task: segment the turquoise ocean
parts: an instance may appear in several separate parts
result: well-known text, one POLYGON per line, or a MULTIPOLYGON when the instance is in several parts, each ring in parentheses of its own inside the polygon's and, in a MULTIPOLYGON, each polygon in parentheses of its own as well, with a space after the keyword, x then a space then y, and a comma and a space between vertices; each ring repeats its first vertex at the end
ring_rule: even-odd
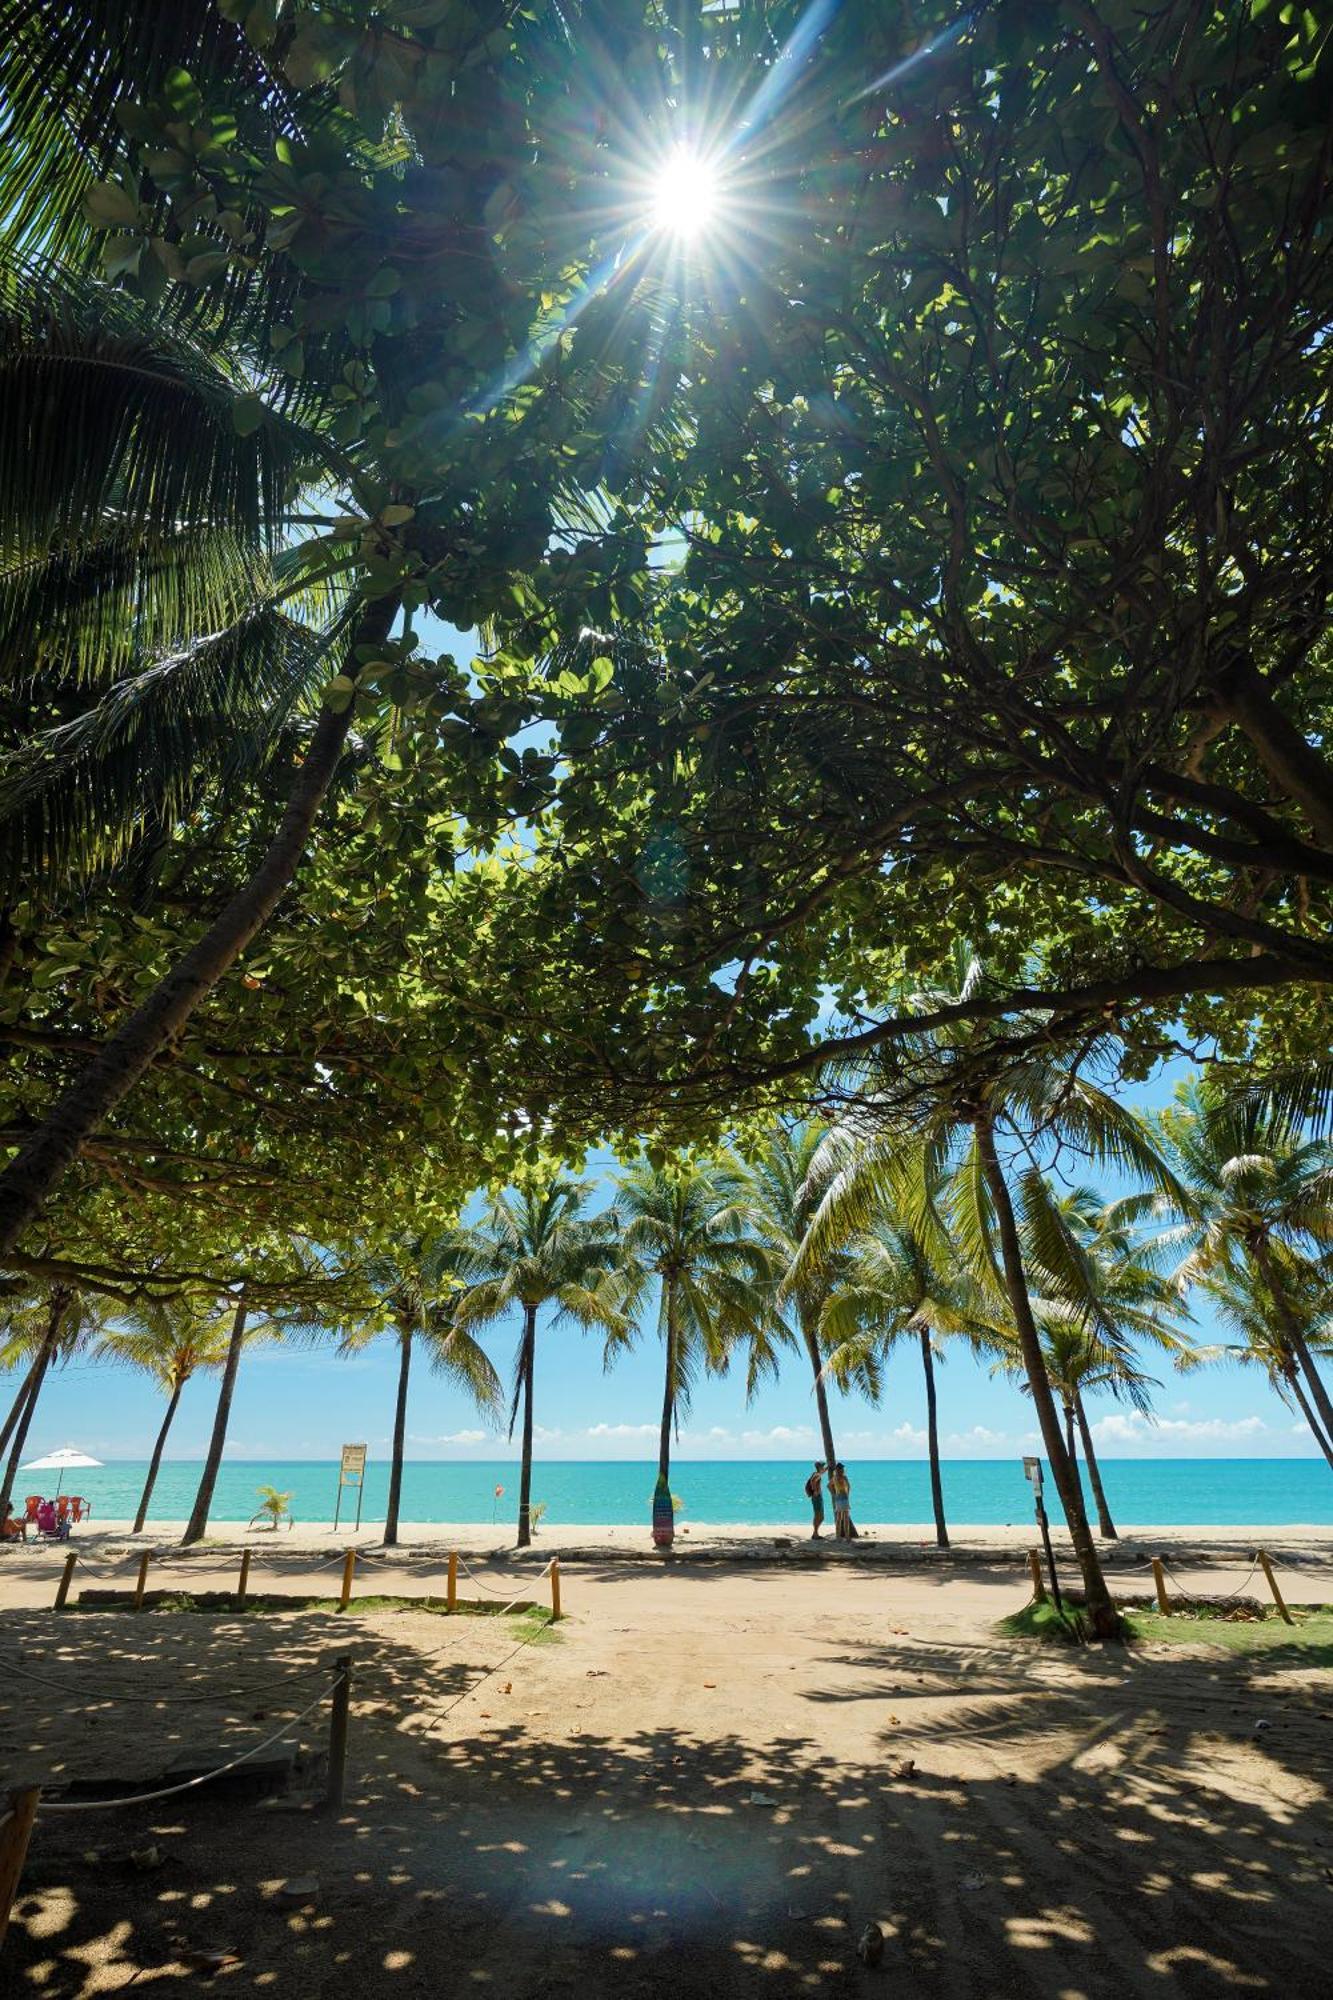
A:
MULTIPOLYGON (((1102 1461, 1110 1505, 1119 1525, 1333 1525, 1333 1475, 1321 1459, 1176 1459, 1102 1461)), ((809 1518, 802 1487, 810 1466, 794 1461, 681 1461, 672 1470, 672 1487, 684 1505, 683 1523, 798 1525, 809 1518)), ((648 1517, 656 1466, 650 1463, 550 1461, 534 1468, 533 1499, 546 1505, 544 1526, 555 1528, 644 1523, 648 1517)), ((402 1517, 407 1522, 478 1524, 514 1520, 519 1475, 515 1461, 412 1461, 405 1466, 402 1517)), ((212 1511, 213 1521, 244 1521, 256 1510, 261 1482, 289 1493, 297 1522, 332 1522, 337 1492, 336 1461, 224 1461, 212 1511)), ((946 1508, 952 1524, 1025 1524, 1032 1519, 1031 1493, 1018 1460, 946 1462, 944 1474, 946 1508)), ((931 1515, 927 1465, 908 1461, 848 1461, 856 1515, 869 1523, 926 1523, 931 1515)), ((142 1462, 119 1462, 67 1475, 64 1490, 84 1495, 103 1519, 133 1517, 146 1468, 142 1462)), ((152 1519, 181 1520, 189 1513, 199 1477, 198 1462, 165 1462, 153 1498, 152 1519)), ((387 1491, 388 1464, 372 1461, 367 1468, 363 1520, 383 1519, 387 1491)), ((55 1485, 49 1474, 20 1478, 19 1495, 55 1485)), ((1058 1502, 1048 1479, 1046 1493, 1053 1520, 1059 1517, 1058 1502)))

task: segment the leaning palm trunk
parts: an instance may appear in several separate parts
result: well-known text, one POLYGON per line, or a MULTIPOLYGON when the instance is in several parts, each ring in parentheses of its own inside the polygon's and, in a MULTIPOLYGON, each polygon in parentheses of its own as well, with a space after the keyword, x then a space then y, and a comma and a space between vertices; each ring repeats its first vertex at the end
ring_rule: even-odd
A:
POLYGON ((1323 1431, 1314 1410, 1302 1389, 1296 1364, 1293 1360, 1284 1376, 1285 1385, 1291 1390, 1298 1406, 1329 1465, 1333 1469, 1333 1444, 1323 1431))
POLYGON ((531 1544, 531 1479, 532 1467, 536 1306, 529 1304, 524 1307, 524 1332, 520 1368, 523 1415, 517 1545, 525 1548, 531 1544))
POLYGON ((244 1341, 247 1315, 247 1306, 243 1293, 235 1313, 222 1375, 211 1438, 194 1505, 182 1539, 182 1546, 189 1546, 203 1538, 207 1529, 209 1513, 225 1444, 231 1405, 244 1341))
POLYGON ((141 1498, 131 1532, 137 1535, 144 1527, 157 1478, 168 1434, 178 1407, 184 1384, 183 1380, 176 1382, 172 1390, 165 1415, 154 1446, 141 1498))
MULTIPOLYGON (((200 938, 111 1037, 0 1176, 0 1253, 12 1249, 90 1136, 124 1098, 263 927, 297 871, 317 813, 336 773, 352 718, 351 704, 341 714, 324 707, 290 792, 280 823, 257 867, 200 938)), ((357 674, 356 647, 385 637, 396 613, 396 603, 383 599, 362 616, 348 654, 347 673, 357 674)))
POLYGON ((950 1546, 944 1507, 938 1429, 936 1384, 930 1333, 924 1327, 919 1334, 921 1348, 926 1395, 929 1467, 937 1546, 945 1548, 950 1546))
POLYGON ((1099 1531, 1104 1539, 1118 1540, 1117 1530, 1110 1514, 1098 1461, 1094 1449, 1090 1428, 1081 1395, 1076 1392, 1073 1405, 1097 1512, 1099 1531))
POLYGON ((23 1379, 4 1424, 0 1429, 0 1455, 6 1451, 15 1428, 28 1404, 33 1383, 43 1366, 42 1357, 44 1350, 44 1342, 38 1348, 23 1379))
POLYGON ((1252 1246, 1255 1262, 1274 1302, 1287 1346, 1305 1377, 1310 1399, 1319 1417, 1325 1436, 1333 1440, 1333 1401, 1320 1375, 1306 1340, 1299 1318, 1293 1310, 1281 1273, 1276 1267, 1267 1241, 1260 1237, 1252 1246))
POLYGON ((1016 1219, 988 1117, 981 1115, 974 1121, 978 1152, 997 1220, 1006 1290, 1018 1335, 1029 1389, 1047 1455, 1083 1581, 1085 1602, 1095 1636, 1117 1638, 1121 1629, 1089 1527, 1078 1475, 1066 1448, 1026 1284, 1016 1219))
POLYGON ((17 1415, 11 1451, 0 1490, 0 1519, 7 1514, 31 1423, 44 1379, 57 1348, 61 1324, 71 1296, 61 1288, 51 1293, 47 1327, 38 1355, 22 1394, 27 1397, 17 1415))
POLYGON ((412 1350, 412 1332, 410 1326, 400 1328, 400 1365, 397 1390, 389 1488, 383 1544, 387 1546, 397 1546, 406 1433, 409 1380, 412 1350))

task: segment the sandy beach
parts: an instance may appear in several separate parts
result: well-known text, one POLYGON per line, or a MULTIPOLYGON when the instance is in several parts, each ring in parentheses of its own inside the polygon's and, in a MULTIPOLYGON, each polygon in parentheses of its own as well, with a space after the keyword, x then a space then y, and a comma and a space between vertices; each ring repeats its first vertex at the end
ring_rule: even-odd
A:
MULTIPOLYGON (((849 1551, 770 1546, 786 1536, 692 1526, 687 1554, 640 1562, 637 1530, 549 1537, 517 1558, 500 1530, 411 1529, 393 1555, 362 1530, 355 1590, 380 1597, 440 1591, 448 1546, 462 1551, 461 1593, 494 1606, 520 1592, 544 1602, 543 1566, 560 1551, 565 1619, 446 1617, 364 1601, 341 1615, 308 1602, 335 1591, 344 1542, 326 1529, 227 1535, 171 1562, 157 1528, 149 1587, 231 1587, 242 1547, 255 1549, 250 1588, 272 1599, 265 1611, 51 1611, 61 1550, 9 1550, 0 1566, 0 1762, 11 1781, 75 1786, 97 1798, 147 1788, 170 1766, 209 1769, 277 1731, 297 1751, 287 1791, 265 1799, 208 1787, 139 1806, 39 1817, 6 1951, 7 1990, 52 1996, 218 1988, 306 1997, 488 1991, 510 1999, 875 1993, 1097 2000, 1143 1994, 1324 1993, 1332 1894, 1330 1648, 1285 1641, 1240 1655, 1211 1644, 1069 1649, 1010 1636, 996 1625, 1029 1599, 1023 1534, 965 1530, 946 1561, 899 1529, 849 1551), (323 1812, 327 1675, 344 1655, 353 1667, 348 1791, 341 1811, 323 1812), (864 1967, 856 1943, 871 1922, 885 1939, 882 1967, 864 1967)), ((1218 1594, 1239 1587, 1252 1537, 1176 1529, 1125 1537, 1125 1593, 1142 1591, 1140 1551, 1163 1552, 1180 1582, 1218 1594)), ((1263 1531, 1293 1604, 1333 1600, 1333 1540, 1326 1531, 1263 1531)), ((107 1523, 84 1535, 74 1590, 131 1582, 141 1548, 107 1523)))

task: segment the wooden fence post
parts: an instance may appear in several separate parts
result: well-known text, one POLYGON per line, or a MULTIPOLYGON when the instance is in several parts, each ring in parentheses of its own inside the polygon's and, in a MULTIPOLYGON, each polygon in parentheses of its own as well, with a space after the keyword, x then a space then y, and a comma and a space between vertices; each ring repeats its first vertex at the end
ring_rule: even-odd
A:
POLYGON ((330 1722, 326 1803, 330 1810, 339 1810, 344 1802, 352 1662, 350 1656, 342 1656, 334 1662, 338 1676, 333 1689, 330 1722))
POLYGON ((236 1609, 242 1609, 247 1604, 249 1576, 253 1551, 247 1549, 242 1551, 236 1596, 236 1609))
POLYGON ((347 1548, 344 1559, 339 1610, 345 1610, 348 1606, 351 1597, 356 1561, 356 1548, 347 1548))
POLYGON ((1284 1622, 1291 1626, 1294 1622, 1284 1600, 1275 1577, 1269 1557, 1264 1551, 1260 1550, 1257 1554, 1257 1559, 1263 1570, 1279 1612, 1284 1622))
POLYGON ((142 1610, 151 1552, 145 1551, 140 1559, 133 1604, 133 1608, 136 1612, 142 1610))
POLYGON ((10 1794, 8 1809, 0 1818, 0 1946, 2 1946, 26 1857, 32 1827, 40 1797, 40 1787, 33 1786, 16 1790, 10 1794))
POLYGON ((557 1622, 561 1619, 561 1587, 559 1561, 558 1557, 552 1557, 549 1567, 552 1601, 552 1623, 557 1622))
POLYGON ((1160 1558, 1152 1558, 1153 1578, 1160 1611, 1163 1615, 1172 1616, 1172 1606, 1166 1583, 1164 1566, 1160 1558))
POLYGON ((1047 1592, 1041 1570, 1040 1553, 1037 1549, 1029 1549, 1027 1553, 1034 1603, 1040 1604, 1047 1601, 1047 1592))
POLYGON ((77 1561, 77 1553, 71 1550, 67 1553, 61 1578, 57 1590, 54 1605, 55 1611, 61 1611, 65 1608, 77 1561))
POLYGON ((448 1613, 455 1613, 457 1601, 458 1557, 456 1551, 450 1551, 448 1558, 448 1565, 446 1595, 446 1608, 448 1613))

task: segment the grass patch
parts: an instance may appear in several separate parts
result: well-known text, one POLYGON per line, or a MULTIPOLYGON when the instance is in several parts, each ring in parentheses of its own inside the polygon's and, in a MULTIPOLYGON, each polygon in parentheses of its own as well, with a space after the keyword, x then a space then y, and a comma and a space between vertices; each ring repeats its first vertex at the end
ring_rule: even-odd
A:
MULTIPOLYGON (((142 1612, 156 1611, 247 1618, 263 1618, 289 1612, 319 1612, 343 1616, 338 1597, 251 1594, 239 1609, 231 1591, 163 1591, 145 1592, 142 1612)), ((440 1617, 493 1618, 504 1616, 517 1629, 533 1628, 540 1633, 552 1624, 551 1612, 540 1604, 508 1610, 503 1605, 460 1601, 450 1614, 446 1598, 371 1594, 351 1597, 346 1613, 414 1611, 440 1617)), ((132 1605, 131 1591, 85 1591, 66 1609, 91 1615, 124 1611, 132 1605)))
POLYGON ((998 1621, 997 1629, 1006 1636, 1037 1640, 1043 1642, 1074 1643, 1076 1636, 1071 1619, 1061 1617, 1053 1603, 1048 1600, 1041 1602, 1031 1602, 1019 1611, 998 1621))
POLYGON ((1333 1606, 1290 1606, 1293 1623, 1287 1626, 1274 1607, 1265 1610, 1262 1617, 1236 1621, 1227 1618, 1224 1609, 1196 1606, 1186 1613, 1167 1616, 1155 1611, 1136 1609, 1125 1612, 1131 1640, 1154 1643, 1207 1645, 1236 1654, 1257 1654, 1316 1666, 1333 1667, 1333 1606))

